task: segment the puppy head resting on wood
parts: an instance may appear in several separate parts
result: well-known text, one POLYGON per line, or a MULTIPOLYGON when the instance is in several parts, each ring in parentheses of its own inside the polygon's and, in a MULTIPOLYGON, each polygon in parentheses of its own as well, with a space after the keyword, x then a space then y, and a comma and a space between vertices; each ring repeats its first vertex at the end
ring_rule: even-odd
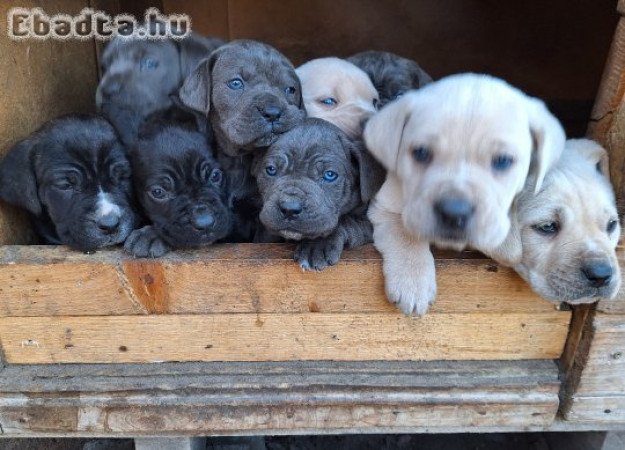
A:
POLYGON ((611 299, 617 294, 621 281, 620 268, 614 251, 620 236, 620 228, 614 194, 608 178, 608 156, 606 151, 594 141, 583 139, 568 140, 565 149, 557 165, 547 173, 540 190, 535 194, 532 187, 534 175, 528 179, 530 188, 523 191, 515 201, 512 216, 512 228, 504 244, 489 255, 503 264, 512 266, 542 298, 556 302, 565 301, 574 304, 589 303, 602 299, 611 299))
POLYGON ((296 252, 296 259, 303 268, 319 270, 337 262, 344 247, 354 247, 371 241, 371 226, 366 217, 366 207, 383 180, 383 170, 360 143, 351 140, 339 128, 321 119, 309 118, 302 124, 281 136, 264 155, 257 158, 253 166, 253 174, 257 179, 263 202, 260 219, 269 232, 296 241, 302 241, 296 252))
POLYGON ((126 242, 125 248, 134 255, 141 257, 160 257, 171 249, 196 247, 207 245, 225 237, 230 230, 231 214, 227 207, 227 182, 203 135, 180 127, 156 122, 143 128, 138 143, 131 153, 135 191, 150 225, 133 232, 126 242))
POLYGON ((385 271, 388 297, 406 312, 424 313, 435 297, 436 287, 433 261, 428 243, 458 249, 471 246, 486 253, 503 243, 510 228, 509 212, 514 198, 524 187, 528 174, 533 174, 532 190, 539 190, 547 172, 558 159, 564 147, 565 136, 561 125, 540 100, 529 97, 501 80, 485 75, 461 74, 448 77, 405 95, 382 110, 368 122, 364 134, 367 147, 389 172, 387 180, 370 211, 375 230, 375 242, 385 258, 385 271))
POLYGON ((52 244, 64 244, 79 250, 87 251, 123 242, 139 220, 134 211, 133 197, 130 176, 130 165, 113 127, 102 117, 87 115, 70 115, 50 121, 32 135, 15 145, 0 164, 0 199, 25 209, 31 214, 34 224, 43 240, 52 244))
POLYGON ((215 49, 225 43, 221 39, 207 38, 197 34, 192 34, 179 41, 168 39, 151 40, 126 37, 116 37, 106 47, 102 56, 102 77, 96 93, 96 104, 98 109, 111 121, 126 144, 131 144, 136 140, 140 126, 149 115, 175 107, 172 95, 176 94, 185 79, 202 59, 206 58, 215 49))
POLYGON ((302 83, 302 92, 305 106, 309 116, 324 119, 337 126, 352 138, 361 137, 364 123, 371 115, 375 113, 378 101, 378 94, 367 74, 353 64, 343 59, 329 57, 312 60, 295 69, 302 83))
POLYGON ((378 91, 380 100, 379 105, 380 108, 388 103, 397 99, 409 91, 420 88, 433 80, 417 63, 409 59, 388 52, 378 51, 365 51, 352 56, 346 60, 351 62, 367 73, 369 77, 378 91))
POLYGON ((219 146, 219 150, 230 156, 239 156, 252 153, 260 148, 266 148, 274 142, 279 135, 289 130, 302 121, 305 115, 302 99, 300 82, 292 65, 285 56, 269 45, 251 40, 238 40, 223 46, 214 52, 196 68, 186 80, 179 93, 181 101, 188 107, 205 115, 209 120, 219 146))

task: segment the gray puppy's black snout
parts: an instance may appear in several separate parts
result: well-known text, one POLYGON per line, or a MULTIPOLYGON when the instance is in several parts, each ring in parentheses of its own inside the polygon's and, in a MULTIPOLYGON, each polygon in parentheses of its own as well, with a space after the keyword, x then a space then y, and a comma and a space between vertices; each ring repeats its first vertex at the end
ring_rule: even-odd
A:
POLYGON ((99 218, 98 218, 96 222, 98 227, 103 233, 108 234, 112 234, 116 232, 119 227, 120 221, 120 216, 113 214, 107 214, 99 218))
POLYGON ((191 222, 194 228, 201 230, 206 230, 212 227, 215 222, 214 216, 209 212, 208 208, 200 206, 195 208, 192 213, 191 218, 191 222))
POLYGON ((611 265, 605 262, 592 262, 584 264, 581 270, 583 274, 589 283, 592 287, 599 288, 605 286, 609 283, 611 279, 613 274, 613 270, 611 265))
POLYGON ((262 107, 261 112, 262 116, 269 122, 274 122, 278 121, 281 117, 283 112, 283 108, 273 104, 269 104, 262 107))
POLYGON ((285 217, 290 218, 294 217, 298 215, 302 212, 303 208, 302 202, 296 199, 289 198, 291 199, 284 199, 280 200, 278 205, 282 213, 285 217))
POLYGON ((474 208, 472 204, 466 200, 458 198, 444 198, 435 203, 434 209, 441 223, 450 228, 457 230, 464 230, 466 227, 474 212, 474 208))

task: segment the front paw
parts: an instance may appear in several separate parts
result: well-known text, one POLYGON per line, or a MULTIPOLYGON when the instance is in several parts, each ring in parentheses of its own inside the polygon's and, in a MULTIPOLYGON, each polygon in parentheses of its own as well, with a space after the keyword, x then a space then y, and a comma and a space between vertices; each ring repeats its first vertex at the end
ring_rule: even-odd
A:
POLYGON ((337 264, 343 251, 344 243, 338 236, 330 236, 330 237, 299 243, 295 251, 294 258, 303 270, 311 270, 320 271, 328 267, 337 264))
POLYGON ((436 281, 434 277, 425 277, 417 275, 408 276, 404 275, 396 275, 385 273, 385 284, 387 296, 390 302, 395 304, 404 314, 422 316, 426 313, 435 300, 436 296, 436 281))
POLYGON ((133 231, 126 240, 124 246, 125 250, 132 254, 133 256, 141 258, 158 258, 169 252, 170 248, 160 237, 156 232, 152 226, 147 226, 133 231))

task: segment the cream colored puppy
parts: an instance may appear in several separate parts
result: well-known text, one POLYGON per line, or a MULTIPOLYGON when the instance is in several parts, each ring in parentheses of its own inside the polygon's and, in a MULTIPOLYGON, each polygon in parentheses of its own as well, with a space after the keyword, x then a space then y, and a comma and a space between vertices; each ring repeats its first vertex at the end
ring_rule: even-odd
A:
POLYGON ((356 138, 361 136, 363 124, 376 110, 379 97, 378 93, 367 74, 355 65, 345 60, 333 57, 327 57, 309 61, 296 69, 297 74, 301 81, 304 104, 309 116, 324 119, 337 126, 351 137, 356 138))
POLYGON ((505 244, 489 255, 501 263, 511 266, 528 282, 534 291, 547 300, 558 302, 565 301, 572 304, 590 303, 603 298, 613 298, 617 293, 621 283, 620 270, 615 251, 620 234, 620 228, 613 190, 608 178, 608 156, 606 151, 594 141, 584 139, 568 140, 564 152, 558 163, 546 176, 539 192, 535 194, 531 189, 523 191, 515 201, 512 217, 512 227, 505 244))
POLYGON ((382 253, 387 297, 405 313, 423 315, 435 298, 436 286, 434 260, 430 250, 430 243, 459 250, 471 246, 482 251, 492 250, 502 244, 510 228, 509 211, 514 198, 523 189, 531 166, 536 176, 534 188, 539 189, 546 173, 563 151, 565 136, 561 125, 540 100, 530 97, 503 81, 486 75, 461 74, 447 77, 408 94, 388 105, 369 120, 363 133, 367 147, 388 171, 387 179, 369 209, 369 217, 373 224, 375 246, 382 253))

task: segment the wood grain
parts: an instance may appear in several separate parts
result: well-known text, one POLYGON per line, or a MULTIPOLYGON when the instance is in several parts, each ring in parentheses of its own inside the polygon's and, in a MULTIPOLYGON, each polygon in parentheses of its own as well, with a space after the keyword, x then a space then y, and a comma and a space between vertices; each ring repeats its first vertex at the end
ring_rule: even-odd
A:
POLYGON ((398 314, 227 314, 208 316, 33 317, 0 319, 0 337, 7 362, 12 364, 153 362, 166 361, 271 361, 304 360, 405 360, 555 359, 560 356, 568 332, 569 314, 511 313, 476 313, 469 314, 430 314, 421 319, 404 317, 398 314))

